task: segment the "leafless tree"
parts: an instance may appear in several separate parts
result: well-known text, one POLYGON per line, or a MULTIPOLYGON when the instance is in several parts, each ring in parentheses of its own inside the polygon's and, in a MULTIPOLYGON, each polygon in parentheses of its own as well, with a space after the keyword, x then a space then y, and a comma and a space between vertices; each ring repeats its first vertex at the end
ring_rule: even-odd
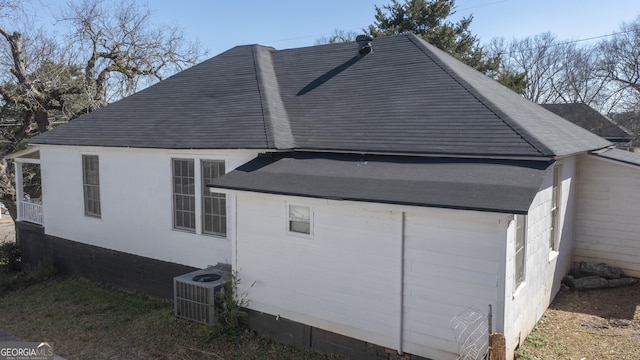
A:
POLYGON ((331 35, 322 37, 315 40, 315 45, 351 42, 355 41, 356 37, 362 33, 364 33, 364 31, 360 33, 354 31, 338 29, 335 29, 331 35))
POLYGON ((544 33, 519 40, 515 39, 507 43, 504 39, 493 39, 488 48, 490 53, 499 55, 504 72, 525 73, 527 85, 522 95, 535 103, 585 103, 604 113, 608 112, 619 104, 622 99, 621 92, 613 87, 609 78, 605 77, 598 63, 598 46, 577 41, 560 41, 550 33, 544 33))
POLYGON ((597 46, 588 44, 578 47, 576 42, 570 42, 564 46, 562 53, 563 59, 561 64, 562 69, 554 83, 554 94, 550 99, 556 103, 583 103, 587 104, 603 113, 607 113, 620 102, 619 92, 611 86, 611 82, 607 78, 603 76, 598 66, 597 51, 597 46))
POLYGON ((523 90, 523 96, 532 101, 538 103, 542 103, 549 102, 554 96, 554 89, 558 76, 562 70, 563 49, 559 47, 555 36, 550 33, 545 33, 518 40, 513 40, 508 43, 500 39, 496 39, 492 40, 490 48, 492 53, 500 52, 503 67, 508 70, 517 73, 526 72, 527 87, 523 90))
MULTIPOLYGON (((204 54, 199 44, 187 42, 179 28, 166 26, 154 26, 151 22, 151 11, 132 0, 124 0, 117 2, 98 0, 87 0, 69 1, 66 7, 57 9, 58 13, 54 14, 59 24, 65 25, 65 31, 59 34, 47 29, 34 27, 29 13, 24 9, 25 1, 15 0, 0 0, 0 40, 4 40, 0 46, 0 150, 3 156, 24 146, 26 139, 48 130, 56 124, 67 121, 92 111, 193 64, 197 63, 204 54)), ((9 204, 14 200, 15 193, 11 168, 4 159, 0 161, 0 201, 9 204)))
POLYGON ((618 32, 609 39, 604 40, 599 44, 598 49, 599 59, 598 66, 603 77, 614 85, 617 91, 624 99, 622 107, 624 111, 633 111, 637 112, 640 108, 640 15, 632 22, 626 23, 622 23, 618 32))

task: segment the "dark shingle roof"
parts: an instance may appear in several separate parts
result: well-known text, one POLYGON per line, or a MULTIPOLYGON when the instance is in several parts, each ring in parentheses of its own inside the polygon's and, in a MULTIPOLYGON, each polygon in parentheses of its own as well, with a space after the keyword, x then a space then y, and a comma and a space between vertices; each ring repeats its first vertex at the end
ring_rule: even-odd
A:
POLYGON ((362 156, 341 154, 295 153, 259 157, 208 184, 216 188, 310 197, 434 207, 526 214, 531 203, 539 188, 546 170, 552 162, 539 161, 447 159, 389 156, 362 156))
POLYGON ((142 147, 180 149, 185 148, 268 148, 273 140, 268 138, 265 129, 263 110, 263 101, 257 78, 253 46, 236 47, 173 76, 133 95, 56 128, 31 140, 36 144, 52 144, 127 147, 142 147))
POLYGON ((619 149, 608 149, 592 153, 592 155, 606 159, 616 161, 630 165, 636 166, 640 166, 640 154, 638 153, 623 150, 619 149))
POLYGON ((601 137, 613 142, 627 142, 633 140, 633 134, 610 119, 584 103, 567 103, 563 104, 542 104, 543 107, 551 111, 565 119, 601 137))
POLYGON ((174 148, 237 148, 319 150, 375 153, 477 156, 546 157, 569 154, 606 147, 608 142, 566 121, 530 102, 411 34, 374 39, 372 54, 360 57, 355 43, 333 44, 279 51, 258 45, 236 47, 127 98, 59 127, 32 140, 35 144, 51 144, 174 148))

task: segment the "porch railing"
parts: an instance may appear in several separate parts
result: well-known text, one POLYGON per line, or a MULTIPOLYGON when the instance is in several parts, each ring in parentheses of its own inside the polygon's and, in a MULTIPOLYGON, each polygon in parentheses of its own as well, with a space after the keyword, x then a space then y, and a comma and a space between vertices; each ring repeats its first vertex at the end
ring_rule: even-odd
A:
POLYGON ((38 224, 43 226, 43 212, 42 203, 40 199, 32 199, 30 200, 24 200, 20 201, 19 206, 19 220, 26 221, 38 224))

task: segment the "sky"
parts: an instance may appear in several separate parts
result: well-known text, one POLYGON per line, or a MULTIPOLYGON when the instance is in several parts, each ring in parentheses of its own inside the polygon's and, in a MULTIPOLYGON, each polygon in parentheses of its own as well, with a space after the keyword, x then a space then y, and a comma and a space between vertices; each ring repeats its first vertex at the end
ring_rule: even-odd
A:
MULTIPOLYGON (((312 46, 318 38, 330 36, 336 28, 360 33, 375 21, 375 7, 390 4, 391 0, 180 0, 135 0, 147 5, 153 14, 152 21, 157 25, 176 25, 183 29, 187 39, 199 41, 212 57, 237 45, 258 44, 270 46, 279 49, 312 46)), ((507 40, 518 39, 546 32, 554 33, 559 40, 578 40, 595 38, 616 32, 622 22, 633 22, 640 14, 640 0, 455 0, 456 12, 449 20, 456 21, 463 17, 474 16, 470 28, 471 33, 479 37, 481 44, 485 44, 495 37, 503 37, 507 40)), ((64 22, 56 22, 44 14, 47 8, 52 9, 65 3, 61 0, 32 0, 40 15, 37 19, 47 26, 66 26, 64 22)))
MULTIPOLYGON (((147 4, 154 14, 155 21, 164 24, 174 24, 182 27, 189 39, 198 39, 209 51, 209 56, 214 56, 236 45, 257 44, 272 46, 277 49, 311 46, 319 38, 331 35, 335 29, 339 29, 360 32, 375 21, 375 6, 389 4, 391 0, 319 0, 315 1, 249 0, 148 0, 147 4)), ((598 37, 616 32, 622 22, 630 22, 640 16, 640 0, 456 0, 456 13, 451 20, 473 15, 473 20, 470 27, 471 32, 480 38, 481 43, 488 43, 493 37, 503 37, 508 40, 549 32, 555 34, 559 40, 578 40, 598 37)))

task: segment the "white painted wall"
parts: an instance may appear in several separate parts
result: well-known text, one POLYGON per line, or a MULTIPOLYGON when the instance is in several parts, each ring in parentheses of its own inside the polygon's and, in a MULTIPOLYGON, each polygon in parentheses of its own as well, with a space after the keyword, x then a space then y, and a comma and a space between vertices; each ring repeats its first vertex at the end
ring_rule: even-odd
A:
POLYGON ((496 281, 500 272, 506 234, 507 215, 499 214, 312 199, 239 192, 236 196, 237 225, 234 266, 239 272, 241 281, 240 292, 246 294, 250 308, 383 346, 431 358, 455 359, 458 349, 450 324, 452 318, 472 305, 486 313, 489 304, 499 308, 499 285, 496 281), (287 234, 287 203, 313 206, 313 239, 287 234), (401 342, 401 320, 404 328, 401 342), (405 234, 403 250, 403 228, 405 234))
POLYGON ((504 267, 503 257, 508 215, 502 214, 427 208, 408 208, 405 224, 404 327, 405 325, 403 348, 406 352, 434 359, 455 359, 459 349, 452 332, 451 320, 471 306, 487 316, 489 304, 494 310, 494 320, 500 319, 502 286, 497 280, 502 276, 501 271, 504 267))
POLYGON ((203 150, 175 151, 156 149, 50 146, 42 145, 40 149, 43 189, 44 227, 47 234, 79 242, 162 260, 201 268, 219 262, 231 263, 231 248, 229 239, 172 230, 172 193, 171 158, 225 159, 227 172, 255 157, 257 151, 215 151, 203 150), (99 155, 101 203, 102 217, 98 219, 84 216, 81 158, 83 154, 99 155))
POLYGON ((640 277, 640 223, 639 219, 640 209, 640 167, 625 164, 588 155, 582 155, 578 161, 578 196, 577 206, 575 262, 585 261, 597 263, 602 263, 621 268, 627 274, 634 277, 640 277))
POLYGON ((241 279, 241 292, 247 292, 250 308, 356 338, 395 348, 399 331, 399 274, 401 215, 393 211, 356 209, 325 200, 238 193, 237 198, 237 250, 235 264, 241 279), (313 239, 287 233, 287 206, 288 202, 313 207, 313 239))
POLYGON ((551 251, 549 244, 551 229, 551 207, 553 176, 553 168, 549 169, 544 179, 543 183, 528 212, 527 219, 526 258, 526 280, 516 289, 514 288, 515 222, 510 223, 508 230, 506 253, 505 300, 505 322, 503 326, 506 331, 507 359, 512 358, 516 347, 524 340, 548 307, 560 288, 561 278, 570 271, 574 239, 574 226, 576 187, 575 181, 576 157, 562 158, 562 173, 560 217, 560 229, 561 237, 559 242, 558 251, 551 251))

